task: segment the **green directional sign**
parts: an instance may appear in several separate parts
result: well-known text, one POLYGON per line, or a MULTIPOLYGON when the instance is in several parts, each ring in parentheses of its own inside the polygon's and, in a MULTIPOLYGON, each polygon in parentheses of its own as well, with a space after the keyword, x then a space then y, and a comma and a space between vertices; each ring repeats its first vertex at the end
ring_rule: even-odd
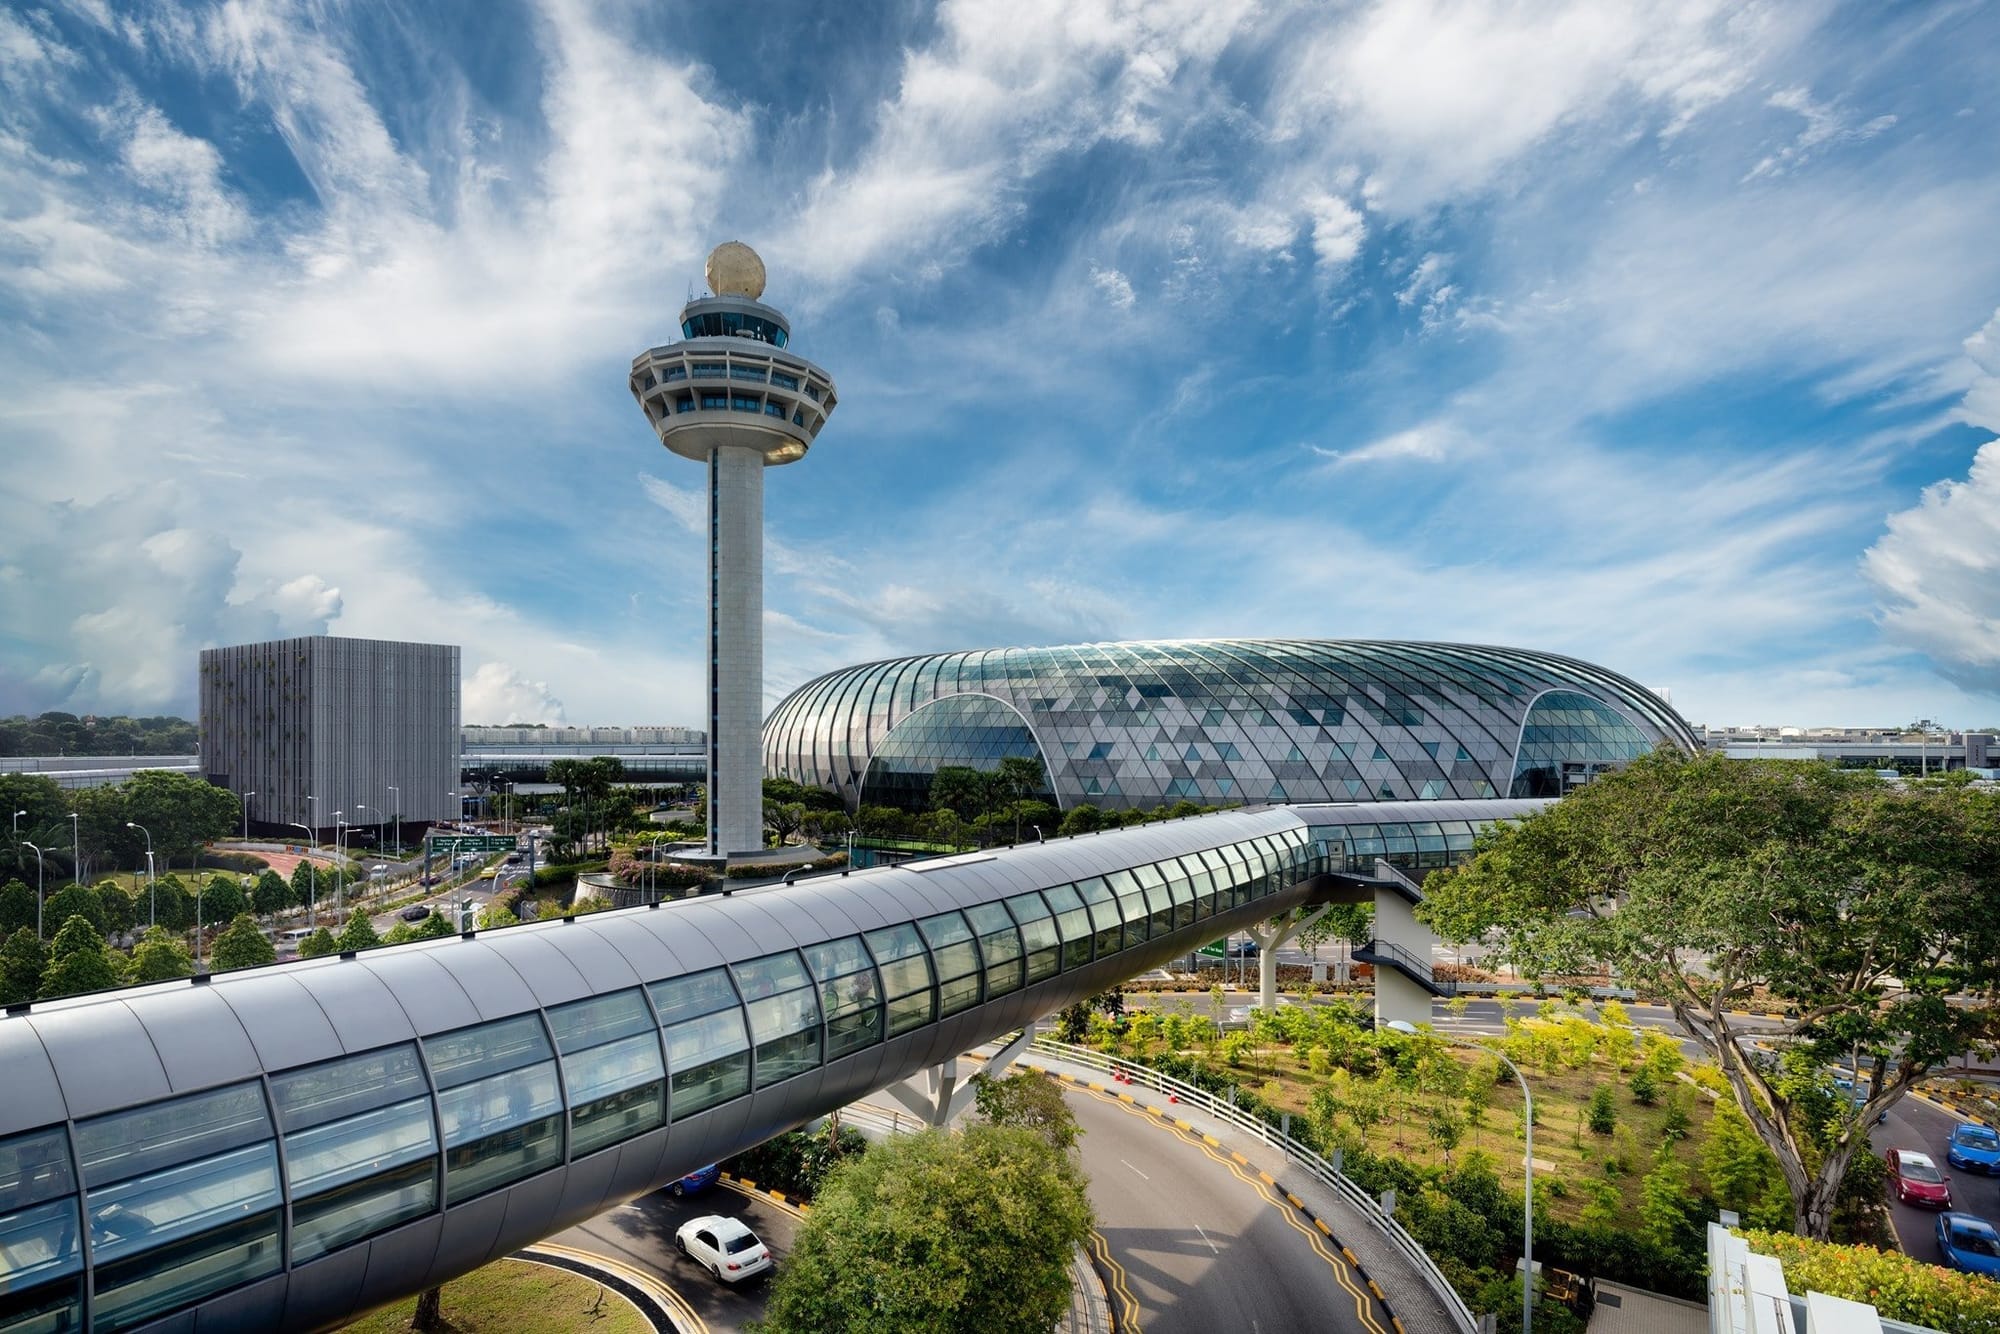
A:
POLYGON ((1196 953, 1215 958, 1226 958, 1226 940, 1219 940, 1202 946, 1197 949, 1196 953))
POLYGON ((514 851, 517 847, 516 837, 505 835, 455 835, 434 837, 430 841, 430 849, 434 854, 455 855, 466 853, 485 853, 514 851))

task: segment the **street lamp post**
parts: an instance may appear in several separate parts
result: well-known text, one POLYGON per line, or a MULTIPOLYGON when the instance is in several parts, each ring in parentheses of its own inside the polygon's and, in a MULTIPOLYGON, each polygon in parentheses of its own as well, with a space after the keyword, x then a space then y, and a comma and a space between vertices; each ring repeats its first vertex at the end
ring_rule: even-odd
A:
POLYGON ((401 859, 400 838, 401 813, 400 788, 394 785, 388 785, 387 789, 394 797, 395 826, 394 839, 395 860, 400 863, 401 859))
POLYGON ((68 817, 72 821, 73 833, 73 862, 72 879, 73 883, 81 884, 80 837, 80 826, 79 813, 72 811, 68 817))
POLYGON ((150 833, 144 826, 128 821, 125 826, 130 829, 138 829, 146 838, 147 849, 146 853, 149 887, 149 929, 156 925, 156 885, 154 861, 154 855, 150 839, 150 833))
POLYGON ((203 884, 198 875, 195 877, 197 888, 196 955, 195 962, 195 971, 198 975, 202 972, 203 954, 203 943, 202 900, 203 884))
POLYGON ((344 885, 346 865, 346 857, 344 849, 344 832, 345 828, 344 811, 334 811, 336 823, 336 859, 335 874, 336 896, 336 920, 344 923, 344 885))
POLYGON ((307 854, 305 860, 309 870, 309 927, 316 927, 316 865, 310 855, 313 835, 313 831, 303 824, 292 822, 287 827, 297 827, 307 834, 307 854))
MULTIPOLYGON (((1500 1049, 1441 1034, 1432 1033, 1441 1040, 1488 1052, 1502 1061, 1513 1074, 1521 1088, 1524 1100, 1524 1126, 1525 1132, 1523 1254, 1522 1260, 1523 1280, 1522 1334, 1531 1334, 1534 1293, 1534 1279, 1532 1253, 1533 1221, 1533 1105, 1528 1083, 1514 1062, 1500 1049)), ((1416 1036, 1420 1030, 1404 1020, 1389 1020, 1386 1027, 1402 1033, 1416 1036)))
POLYGON ((649 901, 657 903, 657 850, 659 841, 668 835, 663 832, 652 836, 648 870, 649 882, 649 901))
POLYGON ((43 850, 33 842, 23 840, 20 845, 27 846, 36 853, 38 865, 37 896, 37 915, 36 920, 38 941, 43 938, 43 902, 45 875, 44 871, 43 850))
POLYGON ((246 843, 248 839, 249 799, 258 795, 254 790, 243 794, 242 802, 243 818, 243 838, 246 843))

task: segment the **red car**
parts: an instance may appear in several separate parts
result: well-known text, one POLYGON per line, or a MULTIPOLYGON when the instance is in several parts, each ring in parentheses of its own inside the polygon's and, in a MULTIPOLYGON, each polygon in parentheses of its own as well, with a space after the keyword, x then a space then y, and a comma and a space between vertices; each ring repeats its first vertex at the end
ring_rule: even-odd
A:
POLYGON ((1889 1183, 1895 1198, 1898 1202, 1945 1210, 1953 1208, 1949 1181, 1929 1155, 1918 1151, 1891 1149, 1885 1155, 1889 1183))

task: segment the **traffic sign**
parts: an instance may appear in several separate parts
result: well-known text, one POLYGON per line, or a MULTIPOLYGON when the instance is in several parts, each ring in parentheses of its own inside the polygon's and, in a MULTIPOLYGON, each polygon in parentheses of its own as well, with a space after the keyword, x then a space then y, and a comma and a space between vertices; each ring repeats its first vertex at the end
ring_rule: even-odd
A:
POLYGON ((1226 948, 1227 940, 1219 940, 1199 947, 1195 953, 1214 958, 1227 958, 1226 948))
POLYGON ((452 835, 431 837, 428 847, 432 853, 448 855, 473 853, 507 852, 517 850, 517 839, 510 835, 452 835))

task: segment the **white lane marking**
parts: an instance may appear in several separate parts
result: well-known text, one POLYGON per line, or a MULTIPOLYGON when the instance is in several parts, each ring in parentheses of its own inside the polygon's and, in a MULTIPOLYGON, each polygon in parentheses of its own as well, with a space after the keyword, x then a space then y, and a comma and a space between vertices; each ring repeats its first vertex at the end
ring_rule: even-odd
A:
POLYGON ((1196 1230, 1203 1240, 1209 1247, 1213 1253, 1219 1256, 1219 1250, 1199 1224, 1194 1224, 1196 1230))
POLYGON ((1143 1179, 1150 1180, 1150 1176, 1126 1160, 1120 1159, 1121 1163, 1131 1169, 1143 1179))

